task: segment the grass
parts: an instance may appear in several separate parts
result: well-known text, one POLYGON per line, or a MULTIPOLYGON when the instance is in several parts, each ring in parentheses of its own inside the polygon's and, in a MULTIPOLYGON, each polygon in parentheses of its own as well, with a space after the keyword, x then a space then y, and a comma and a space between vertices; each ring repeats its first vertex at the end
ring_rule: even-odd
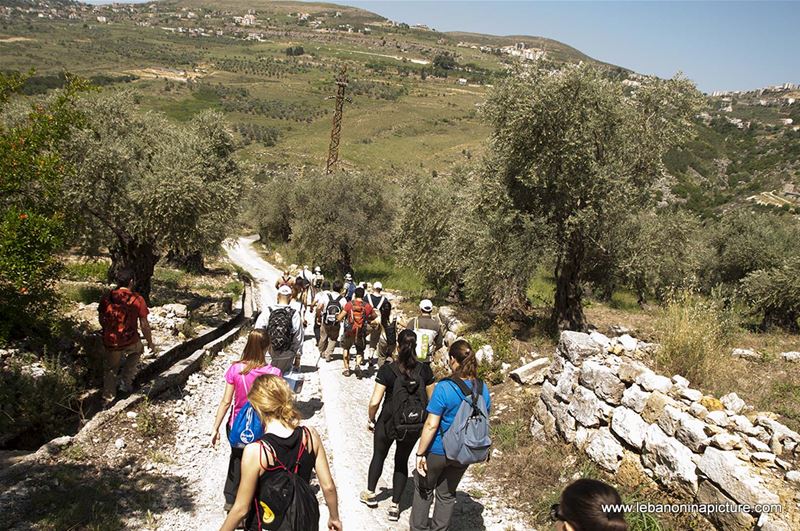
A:
POLYGON ((530 281, 528 285, 527 294, 528 298, 534 306, 541 306, 550 307, 553 305, 556 285, 552 270, 542 265, 537 269, 536 273, 530 281))
POLYGON ((136 410, 137 414, 136 420, 137 430, 142 436, 153 439, 169 433, 174 427, 174 421, 159 413, 152 405, 149 398, 145 398, 139 405, 136 410))
POLYGON ((88 260, 86 261, 65 263, 65 278, 76 281, 91 282, 99 282, 103 283, 107 281, 107 276, 110 263, 99 260, 88 260))
POLYGON ((156 267, 152 279, 154 283, 158 283, 170 289, 179 289, 187 286, 189 274, 181 270, 161 267, 156 267))
POLYGON ((61 284, 59 289, 66 300, 86 304, 90 304, 99 301, 106 292, 108 288, 94 284, 61 284))
POLYGON ((365 281, 370 282, 381 281, 385 289, 402 291, 406 297, 417 298, 434 296, 435 292, 434 287, 427 283, 422 275, 410 268, 397 265, 390 258, 373 258, 357 264, 354 268, 357 281, 365 281))

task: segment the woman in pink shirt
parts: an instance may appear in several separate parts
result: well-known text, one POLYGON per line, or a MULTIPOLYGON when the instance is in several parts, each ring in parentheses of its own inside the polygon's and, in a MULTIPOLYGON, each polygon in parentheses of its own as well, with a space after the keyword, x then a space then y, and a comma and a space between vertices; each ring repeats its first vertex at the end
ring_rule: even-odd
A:
MULTIPOLYGON (((265 355, 270 345, 270 339, 266 329, 256 329, 249 334, 241 359, 231 365, 225 374, 226 387, 217 411, 212 433, 211 444, 215 447, 219 437, 219 429, 227 411, 233 406, 226 427, 228 434, 236 416, 247 400, 247 395, 253 383, 257 377, 267 374, 282 376, 280 369, 274 367, 265 361, 265 355)), ((243 448, 231 448, 230 457, 226 481, 224 489, 225 500, 224 511, 229 511, 235 501, 240 479, 240 471, 243 448)))

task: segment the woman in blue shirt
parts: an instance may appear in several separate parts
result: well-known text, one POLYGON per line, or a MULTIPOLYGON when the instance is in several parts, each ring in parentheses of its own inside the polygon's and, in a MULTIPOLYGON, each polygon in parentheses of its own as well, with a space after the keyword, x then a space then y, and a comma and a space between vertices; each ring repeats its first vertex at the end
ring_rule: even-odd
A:
MULTIPOLYGON (((449 526, 456 498, 457 487, 468 466, 446 458, 442 440, 443 435, 451 425, 462 402, 466 398, 455 382, 443 381, 437 384, 427 407, 428 414, 419 442, 415 475, 415 488, 410 521, 411 531, 445 531, 449 526), (435 491, 436 501, 432 518, 429 523, 428 516, 435 491)), ((449 364, 453 377, 463 379, 468 387, 473 388, 477 381, 477 359, 470 344, 464 340, 458 340, 452 344, 449 350, 449 364)), ((483 396, 488 409, 490 406, 490 398, 488 388, 483 384, 483 396)))

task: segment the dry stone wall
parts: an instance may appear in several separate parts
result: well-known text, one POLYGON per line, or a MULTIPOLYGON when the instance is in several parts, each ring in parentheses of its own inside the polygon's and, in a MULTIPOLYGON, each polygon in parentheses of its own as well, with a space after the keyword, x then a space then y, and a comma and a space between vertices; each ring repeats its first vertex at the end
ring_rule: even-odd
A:
POLYGON ((542 439, 557 437, 572 443, 608 472, 616 473, 624 460, 628 460, 663 487, 688 503, 740 505, 781 505, 782 513, 753 509, 749 512, 716 512, 706 516, 719 529, 785 531, 800 529, 798 509, 800 474, 795 464, 800 453, 800 434, 777 421, 774 414, 754 411, 734 393, 718 398, 705 395, 680 376, 667 377, 657 374, 635 359, 634 350, 648 347, 627 336, 610 340, 601 334, 586 334, 566 331, 562 333, 555 356, 544 381, 531 426, 533 436, 542 439))

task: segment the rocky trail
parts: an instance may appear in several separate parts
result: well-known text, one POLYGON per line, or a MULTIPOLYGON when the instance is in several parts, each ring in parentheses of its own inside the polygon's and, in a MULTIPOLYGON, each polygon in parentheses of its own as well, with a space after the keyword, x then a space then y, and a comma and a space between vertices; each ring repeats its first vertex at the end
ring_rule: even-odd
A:
MULTIPOLYGON (((247 338, 241 336, 213 357, 209 356, 184 383, 152 399, 140 399, 137 404, 122 409, 91 432, 76 437, 66 449, 33 465, 23 477, 0 492, 0 529, 80 529, 217 530, 223 520, 223 490, 229 458, 229 446, 223 435, 215 448, 210 443, 215 412, 224 391, 224 372, 241 354, 247 338)), ((320 432, 339 494, 340 515, 345 529, 367 531, 408 529, 413 482, 410 478, 401 502, 401 521, 389 523, 387 512, 390 504, 393 452, 387 457, 378 490, 379 507, 372 510, 359 502, 359 493, 366 488, 367 472, 372 453, 373 435, 367 428, 367 406, 374 384, 374 368, 362 379, 343 377, 341 355, 338 348, 331 362, 320 361, 310 325, 306 333, 301 362, 306 381, 296 401, 305 423, 320 432)), ((489 480, 476 477, 481 467, 472 466, 460 485, 451 530, 526 530, 522 516, 512 507, 515 500, 501 497, 489 480)), ((281 273, 261 258, 252 245, 256 238, 242 238, 226 247, 230 260, 253 275, 262 307, 275 301, 274 282, 281 273)), ((328 511, 320 491, 321 530, 327 528, 328 511)))
MULTIPOLYGON (((374 383, 374 371, 362 380, 342 375, 341 356, 337 355, 328 363, 322 360, 317 368, 318 352, 309 326, 303 347, 302 366, 306 376, 305 386, 296 399, 305 424, 316 428, 322 436, 338 490, 341 518, 345 529, 378 530, 408 529, 413 482, 409 480, 401 505, 401 521, 388 522, 393 454, 387 458, 378 490, 379 507, 371 510, 358 501, 358 493, 366 487, 367 470, 372 453, 372 433, 367 430, 367 405, 374 383)), ((214 449, 210 445, 210 432, 215 411, 223 390, 223 373, 232 361, 236 360, 245 344, 243 338, 228 348, 201 372, 191 376, 186 385, 183 397, 176 401, 167 401, 159 405, 180 416, 180 423, 193 428, 177 435, 169 473, 180 478, 189 490, 190 507, 175 507, 153 517, 156 529, 216 529, 224 517, 222 490, 228 462, 228 445, 223 439, 214 449)), ((492 490, 468 473, 459 489, 457 504, 451 530, 491 530, 524 529, 517 514, 487 493, 492 490)), ((258 255, 252 246, 253 238, 243 238, 227 249, 232 261, 250 273, 258 281, 263 305, 274 301, 274 281, 280 273, 258 255)), ((326 523, 328 513, 320 491, 321 524, 326 523)))

